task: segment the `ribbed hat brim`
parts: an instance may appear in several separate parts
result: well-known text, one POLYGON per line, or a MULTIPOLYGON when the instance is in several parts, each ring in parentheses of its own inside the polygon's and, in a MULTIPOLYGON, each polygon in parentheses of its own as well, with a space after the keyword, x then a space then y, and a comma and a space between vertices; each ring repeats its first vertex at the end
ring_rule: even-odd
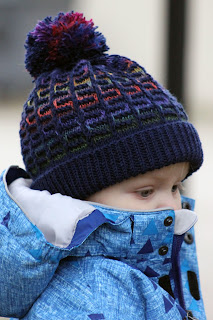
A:
POLYGON ((46 171, 35 179, 31 187, 34 189, 47 190, 51 193, 58 193, 60 185, 60 193, 69 195, 75 198, 84 199, 102 189, 128 178, 173 164, 181 162, 189 162, 190 166, 189 175, 199 169, 203 161, 203 154, 200 140, 196 130, 192 124, 188 122, 179 121, 168 123, 149 129, 132 133, 121 139, 116 139, 96 149, 90 149, 74 158, 70 159, 68 158, 63 162, 58 164, 46 171))

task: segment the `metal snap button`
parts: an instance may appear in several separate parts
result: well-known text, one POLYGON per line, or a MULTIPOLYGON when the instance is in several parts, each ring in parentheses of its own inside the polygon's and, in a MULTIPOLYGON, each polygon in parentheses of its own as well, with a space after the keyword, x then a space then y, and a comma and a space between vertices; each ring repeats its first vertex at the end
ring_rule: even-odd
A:
POLYGON ((173 218, 170 216, 169 215, 166 219, 165 217, 164 224, 166 227, 171 225, 173 222, 173 218))
POLYGON ((194 238, 192 234, 190 232, 186 232, 184 236, 184 241, 188 244, 192 244, 194 242, 194 238))
POLYGON ((182 208, 185 209, 191 210, 191 206, 189 202, 183 202, 182 204, 182 208))
POLYGON ((167 254, 168 250, 168 247, 167 246, 164 246, 160 247, 158 251, 159 253, 159 255, 163 256, 167 254))

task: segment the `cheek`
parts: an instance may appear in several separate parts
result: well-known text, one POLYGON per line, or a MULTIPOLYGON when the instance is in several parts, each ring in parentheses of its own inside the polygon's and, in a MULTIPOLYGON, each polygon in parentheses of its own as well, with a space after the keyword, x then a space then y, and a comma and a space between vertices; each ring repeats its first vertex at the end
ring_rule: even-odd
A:
POLYGON ((154 198, 148 199, 150 198, 142 198, 135 193, 131 193, 133 194, 128 194, 124 197, 123 202, 123 208, 133 210, 138 210, 143 211, 152 210, 156 208, 157 208, 157 202, 154 198))
POLYGON ((181 209, 181 198, 179 192, 177 194, 171 193, 171 191, 167 192, 160 192, 154 195, 149 201, 145 201, 146 203, 146 209, 149 210, 154 209, 167 208, 169 207, 175 209, 173 210, 177 210, 181 209))
POLYGON ((180 192, 179 194, 176 201, 176 205, 177 209, 174 210, 178 210, 182 209, 182 204, 180 192))
POLYGON ((173 195, 174 200, 174 204, 175 208, 173 209, 178 210, 180 210, 182 208, 181 197, 181 196, 179 189, 175 195, 173 195))
POLYGON ((118 192, 115 190, 107 189, 96 193, 86 199, 89 201, 102 204, 104 205, 111 206, 117 208, 127 209, 132 210, 146 210, 153 209, 150 203, 149 207, 147 201, 143 201, 137 197, 135 193, 126 193, 118 192))
POLYGON ((172 207, 175 210, 180 210, 182 206, 181 203, 181 197, 179 191, 175 194, 172 193, 170 196, 168 196, 165 202, 165 204, 166 202, 168 207, 172 207))

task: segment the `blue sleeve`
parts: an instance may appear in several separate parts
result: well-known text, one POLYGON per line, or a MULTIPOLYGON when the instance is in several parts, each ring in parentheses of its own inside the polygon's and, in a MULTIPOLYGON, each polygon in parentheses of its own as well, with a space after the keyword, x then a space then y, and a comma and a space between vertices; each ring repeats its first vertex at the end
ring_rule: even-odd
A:
POLYGON ((70 251, 55 247, 47 242, 42 234, 37 227, 32 224, 26 217, 20 208, 11 200, 0 182, 0 316, 13 317, 23 317, 27 312, 38 297, 44 290, 50 281, 57 268, 59 261, 68 255, 70 251))

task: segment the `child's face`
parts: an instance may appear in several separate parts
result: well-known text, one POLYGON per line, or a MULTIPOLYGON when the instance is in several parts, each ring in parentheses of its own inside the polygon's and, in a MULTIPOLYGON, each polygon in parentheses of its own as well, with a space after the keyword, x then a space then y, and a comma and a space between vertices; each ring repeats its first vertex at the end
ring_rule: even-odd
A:
POLYGON ((88 198, 87 200, 114 207, 132 210, 149 210, 161 208, 170 207, 176 210, 181 209, 181 201, 180 190, 182 185, 181 182, 187 175, 189 168, 189 163, 179 163, 151 171, 128 179, 99 191, 88 198))

